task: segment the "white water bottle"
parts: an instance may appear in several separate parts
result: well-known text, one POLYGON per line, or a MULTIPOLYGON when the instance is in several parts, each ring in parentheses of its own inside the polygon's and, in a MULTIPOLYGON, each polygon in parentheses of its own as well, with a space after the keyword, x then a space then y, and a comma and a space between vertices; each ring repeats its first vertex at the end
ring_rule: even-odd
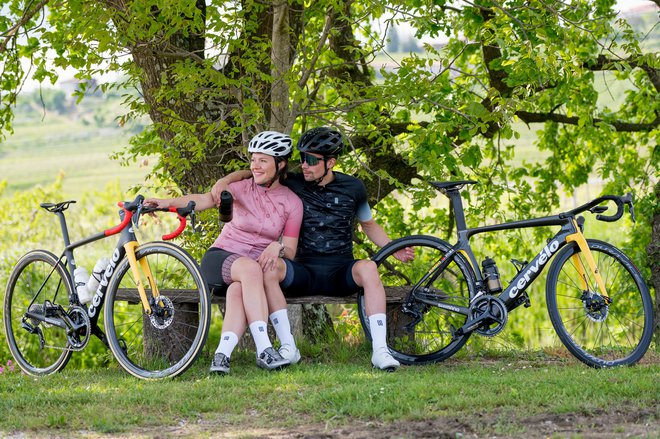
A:
POLYGON ((110 263, 110 260, 106 257, 102 257, 97 261, 89 278, 86 285, 88 291, 90 295, 89 302, 94 295, 100 283, 102 275, 105 270, 110 263))
POLYGON ((81 303, 86 303, 92 300, 90 296, 86 286, 86 282, 89 276, 87 270, 83 267, 77 267, 74 272, 74 278, 76 289, 78 297, 81 303))

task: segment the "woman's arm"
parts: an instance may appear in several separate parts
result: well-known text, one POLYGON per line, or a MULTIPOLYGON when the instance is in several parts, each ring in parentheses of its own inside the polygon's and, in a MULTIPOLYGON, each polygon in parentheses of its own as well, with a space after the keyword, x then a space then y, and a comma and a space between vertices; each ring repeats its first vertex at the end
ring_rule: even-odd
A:
POLYGON ((211 192, 203 194, 191 194, 179 197, 167 199, 151 198, 145 199, 144 204, 161 208, 175 207, 178 208, 187 206, 190 201, 195 201, 195 211, 202 211, 216 206, 215 205, 211 192))

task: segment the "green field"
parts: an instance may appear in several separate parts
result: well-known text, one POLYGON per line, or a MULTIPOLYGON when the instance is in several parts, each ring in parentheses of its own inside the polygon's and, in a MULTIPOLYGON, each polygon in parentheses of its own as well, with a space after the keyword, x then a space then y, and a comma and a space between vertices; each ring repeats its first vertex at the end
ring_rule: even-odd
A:
POLYGON ((0 179, 7 182, 6 194, 51 184, 61 175, 64 195, 66 199, 79 199, 83 193, 102 189, 109 183, 118 183, 124 192, 134 185, 142 183, 151 168, 143 163, 132 163, 124 167, 116 160, 111 159, 110 155, 126 147, 130 138, 137 130, 133 127, 120 127, 114 118, 121 114, 118 98, 108 100, 98 97, 89 97, 72 111, 66 114, 48 111, 44 114, 37 104, 24 105, 19 108, 14 125, 14 133, 0 143, 0 179))

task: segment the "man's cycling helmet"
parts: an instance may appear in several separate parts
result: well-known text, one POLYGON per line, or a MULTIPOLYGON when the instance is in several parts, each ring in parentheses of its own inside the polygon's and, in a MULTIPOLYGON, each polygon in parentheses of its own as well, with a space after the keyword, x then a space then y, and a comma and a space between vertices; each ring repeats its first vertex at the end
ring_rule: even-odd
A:
POLYGON ((248 153, 261 153, 276 157, 287 157, 291 154, 293 142, 291 138, 288 135, 273 131, 265 131, 259 133, 253 137, 249 143, 248 148, 248 153))
POLYGON ((338 131, 325 127, 318 127, 307 131, 303 134, 297 144, 297 149, 302 152, 308 152, 320 154, 324 156, 338 156, 341 152, 344 146, 342 136, 338 131))

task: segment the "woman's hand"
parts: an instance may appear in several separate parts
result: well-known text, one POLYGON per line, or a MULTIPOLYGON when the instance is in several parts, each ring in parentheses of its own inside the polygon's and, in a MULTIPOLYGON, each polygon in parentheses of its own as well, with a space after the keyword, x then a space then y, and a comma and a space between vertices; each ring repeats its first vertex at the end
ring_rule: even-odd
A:
POLYGON ((279 257, 281 246, 280 242, 271 242, 257 259, 257 261, 261 266, 263 271, 271 270, 275 270, 277 267, 277 262, 279 257))
POLYGON ((170 200, 166 199, 152 198, 148 198, 143 201, 143 205, 150 207, 162 209, 168 208, 170 205, 170 200))

